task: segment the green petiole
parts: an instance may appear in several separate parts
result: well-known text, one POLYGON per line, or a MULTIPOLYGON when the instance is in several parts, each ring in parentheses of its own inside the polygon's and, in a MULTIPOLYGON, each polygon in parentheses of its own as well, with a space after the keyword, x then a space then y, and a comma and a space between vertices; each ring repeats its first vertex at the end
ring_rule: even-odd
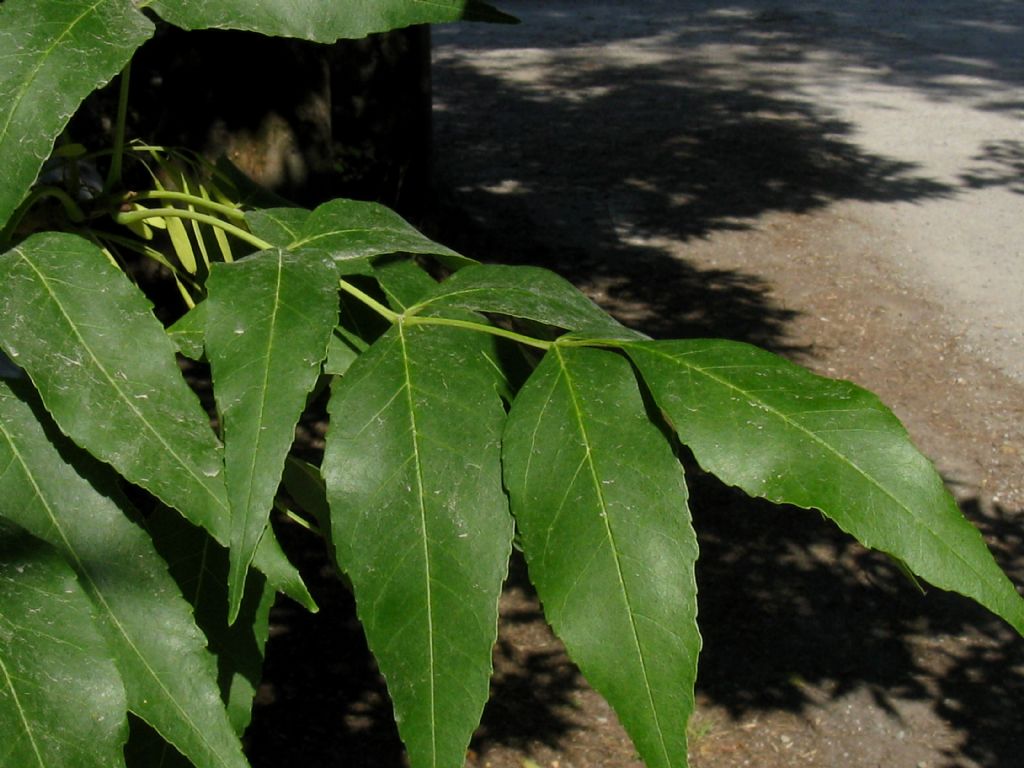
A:
POLYGON ((118 223, 126 224, 151 218, 161 218, 165 217, 195 220, 223 230, 248 243, 260 250, 266 250, 274 246, 242 228, 224 221, 214 216, 184 209, 169 207, 116 213, 114 218, 118 223))

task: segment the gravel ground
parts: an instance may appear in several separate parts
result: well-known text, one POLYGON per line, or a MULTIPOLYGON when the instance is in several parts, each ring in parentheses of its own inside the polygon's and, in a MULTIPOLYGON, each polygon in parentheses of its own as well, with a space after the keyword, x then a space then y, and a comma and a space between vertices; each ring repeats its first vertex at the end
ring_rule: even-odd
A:
MULTIPOLYGON (((1024 5, 1013 2, 761 2, 507 0, 499 4, 524 20, 516 27, 459 25, 434 29, 436 206, 427 224, 440 239, 479 259, 546 265, 566 275, 624 321, 656 337, 719 336, 762 344, 827 375, 850 379, 877 392, 900 416, 1018 585, 1024 584, 1024 340, 1022 243, 1024 178, 1024 5)), ((930 590, 923 596, 886 561, 850 542, 814 513, 757 503, 702 476, 693 482, 693 511, 702 551, 698 574, 703 651, 690 741, 694 767, 1015 768, 1024 749, 1024 643, 1006 625, 960 598, 930 590)), ((327 578, 314 586, 325 610, 315 618, 280 607, 249 747, 255 765, 401 767, 403 760, 384 694, 343 589, 327 578), (328 667, 300 662, 336 658, 328 667)), ((520 564, 515 561, 505 598, 492 697, 468 758, 470 768, 622 768, 641 765, 609 706, 588 687, 547 627, 520 564)))

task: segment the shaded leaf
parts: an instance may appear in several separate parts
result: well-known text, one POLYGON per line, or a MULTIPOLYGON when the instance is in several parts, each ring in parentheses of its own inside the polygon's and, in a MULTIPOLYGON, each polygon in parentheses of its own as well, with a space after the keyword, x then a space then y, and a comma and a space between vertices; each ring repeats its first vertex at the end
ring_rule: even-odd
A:
POLYGON ((497 633, 497 602, 511 549, 512 527, 501 485, 499 445, 504 412, 487 355, 491 344, 484 336, 452 328, 406 328, 398 324, 382 337, 336 381, 329 408, 331 419, 323 468, 331 510, 331 525, 339 563, 353 583, 360 618, 391 695, 400 732, 408 750, 412 766, 460 766, 488 695, 492 647, 497 633))
POLYGON ((246 223, 252 233, 275 247, 286 248, 300 237, 303 226, 311 213, 308 209, 295 207, 281 207, 277 208, 263 208, 245 212, 246 223))
POLYGON ((328 347, 328 352, 323 369, 325 374, 341 375, 345 373, 350 366, 367 347, 367 343, 359 337, 345 328, 339 326, 332 334, 328 347))
POLYGON ((629 340, 641 340, 643 336, 623 326, 608 315, 565 279, 547 270, 534 267, 477 264, 460 270, 436 287, 433 294, 421 300, 413 311, 424 309, 454 308, 507 315, 531 320, 598 338, 629 340))
POLYGON ((57 548, 76 573, 95 606, 97 618, 125 685, 129 707, 199 766, 248 766, 219 696, 214 662, 205 649, 206 639, 193 623, 190 607, 182 598, 148 536, 125 516, 108 470, 66 443, 53 429, 44 430, 45 412, 36 404, 29 405, 0 382, 0 465, 6 468, 0 479, 4 516, 57 548))
POLYGON ((46 0, 8 0, 0 6, 0 133, 0 228, 26 196, 58 136, 85 97, 119 73, 139 46, 153 34, 154 26, 131 3, 124 0, 66 0, 57 4, 46 0))
POLYGON ((460 19, 512 23, 515 19, 478 0, 377 0, 370 2, 325 3, 314 0, 294 0, 285 5, 267 0, 223 0, 214 4, 202 0, 157 0, 149 6, 163 19, 183 29, 222 28, 248 30, 271 36, 294 37, 329 44, 341 38, 360 38, 375 32, 383 32, 410 25, 446 22, 460 19))
MULTIPOLYGON (((21 768, 69 765, 94 768, 125 765, 121 749, 127 737, 125 692, 109 648, 94 623, 91 602, 79 586, 74 573, 56 550, 0 518, 0 731, 3 735, 0 764, 21 768)), ((5 504, 0 501, 0 514, 5 514, 5 504)))
POLYGON ((232 620, 241 600, 246 573, 266 527, 287 454, 293 442, 295 426, 318 376, 332 330, 338 323, 338 301, 335 270, 330 259, 305 258, 278 249, 263 251, 233 264, 214 264, 207 282, 206 352, 211 365, 215 393, 223 425, 225 474, 231 515, 229 594, 232 620))
POLYGON ((915 449, 899 421, 874 395, 850 383, 822 378, 773 354, 748 345, 725 341, 693 340, 630 344, 626 347, 657 402, 703 468, 752 495, 802 507, 819 509, 867 547, 881 550, 906 563, 912 571, 937 587, 957 591, 974 599, 1002 617, 1024 635, 1024 601, 994 561, 977 530, 965 520, 932 464, 915 449))
POLYGON ((282 476, 282 483, 288 494, 303 511, 314 518, 325 540, 333 550, 332 540, 330 532, 330 511, 327 499, 325 484, 318 467, 293 456, 289 456, 282 476))
POLYGON ((206 301, 197 304, 169 327, 166 332, 182 355, 196 361, 203 359, 205 355, 206 310, 206 301))
MULTIPOLYGON (((51 232, 34 235, 0 257, 0 343, 10 357, 26 370, 61 430, 84 448, 212 534, 221 544, 229 541, 230 520, 223 475, 222 449, 194 393, 188 388, 177 365, 174 344, 153 315, 148 301, 93 244, 72 235, 51 232)), ((265 537, 257 564, 275 585, 310 607, 314 605, 297 574, 271 537, 265 537)))
POLYGON ((147 526, 153 537, 154 546, 168 564, 170 574, 193 609, 196 622, 207 638, 209 650, 216 658, 218 686, 231 723, 236 733, 241 736, 250 722, 253 700, 261 678, 265 644, 269 634, 269 614, 276 596, 261 574, 253 574, 247 581, 239 615, 233 625, 228 623, 227 603, 229 553, 201 529, 192 525, 166 508, 160 508, 147 518, 147 526))
POLYGON ((387 260, 383 259, 374 264, 373 274, 388 298, 390 307, 397 312, 403 311, 434 290, 438 283, 411 258, 398 258, 387 260))
POLYGON ((567 349, 556 346, 550 350, 513 403, 505 433, 503 454, 506 484, 530 575, 543 603, 545 615, 590 683, 610 702, 648 766, 686 766, 686 722, 694 707, 693 691, 700 641, 696 623, 696 539, 690 524, 686 489, 681 467, 661 430, 650 421, 629 362, 615 352, 590 349, 567 349))

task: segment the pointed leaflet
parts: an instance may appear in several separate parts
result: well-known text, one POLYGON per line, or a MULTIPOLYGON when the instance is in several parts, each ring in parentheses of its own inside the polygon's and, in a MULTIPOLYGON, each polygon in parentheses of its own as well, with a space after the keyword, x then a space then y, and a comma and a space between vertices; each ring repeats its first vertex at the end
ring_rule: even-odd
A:
POLYGON ((510 315, 586 334, 591 337, 628 340, 640 340, 646 337, 623 326, 601 309, 569 282, 551 271, 535 267, 476 264, 462 269, 437 286, 433 294, 421 300, 411 311, 454 307, 469 310, 510 315))
POLYGON ((8 0, 0 6, 0 228, 27 194, 53 144, 81 102, 94 90, 111 80, 126 64, 135 50, 152 35, 154 27, 129 0, 67 0, 57 3, 50 0, 8 0))
POLYGON ((933 585, 965 594, 995 612, 1024 634, 1024 601, 995 563, 977 530, 965 520, 930 462, 914 448, 901 424, 874 395, 850 383, 822 378, 771 353, 736 342, 696 340, 634 343, 626 347, 657 402, 703 468, 752 495, 807 508, 817 508, 867 546, 891 554, 933 585))
POLYGON ((0 518, 0 733, 4 734, 0 755, 0 765, 24 768, 72 765, 84 768, 108 768, 124 765, 122 750, 127 734, 125 693, 111 653, 93 622, 91 603, 80 587, 71 568, 53 548, 0 518))
POLYGON ((156 0, 150 6, 161 18, 183 29, 224 28, 248 30, 271 36, 293 37, 331 44, 340 38, 361 38, 369 34, 411 25, 446 22, 460 19, 499 22, 513 22, 513 18, 478 0, 368 0, 328 3, 317 0, 293 0, 283 3, 272 0, 223 0, 213 3, 202 0, 156 0))
POLYGON ((686 766, 686 722, 694 706, 693 691, 700 641, 696 623, 696 540, 690 524, 683 472, 662 432, 649 419, 630 364, 615 352, 590 349, 567 349, 556 346, 550 350, 513 403, 505 433, 503 454, 506 483, 532 580, 543 603, 545 615, 590 683, 611 703, 648 766, 686 766))
POLYGON ((95 607, 97 619, 123 679, 130 709, 148 722, 198 766, 246 767, 247 763, 220 700, 213 661, 205 649, 206 640, 193 622, 190 607, 182 598, 146 533, 129 520, 117 502, 112 473, 70 445, 50 427, 45 431, 40 420, 49 420, 37 402, 30 406, 0 382, 0 513, 28 531, 56 547, 75 572, 95 607))
POLYGON ((331 419, 323 465, 338 561, 353 582, 359 615, 372 650, 387 681, 401 735, 414 768, 464 765, 466 747, 487 699, 492 647, 497 633, 497 602, 511 549, 512 527, 501 485, 499 445, 504 413, 488 354, 491 342, 483 335, 457 329, 434 327, 406 328, 399 324, 382 337, 336 381, 329 408, 331 419))
MULTIPOLYGON (((146 299, 90 242, 71 235, 53 232, 34 235, 0 257, 0 343, 14 361, 26 370, 61 430, 84 448, 210 532, 226 545, 230 524, 222 467, 222 450, 197 399, 183 379, 176 361, 174 344, 154 316, 146 299)), ((266 537, 256 564, 276 585, 306 604, 313 605, 297 575, 271 537, 266 537)))
POLYGON ((229 591, 232 621, 242 595, 246 572, 265 530, 287 454, 293 442, 295 426, 319 374, 331 333, 338 321, 336 270, 329 259, 306 258, 277 249, 264 251, 232 264, 214 264, 207 282, 206 350, 212 371, 215 394, 223 423, 225 473, 231 516, 229 591))
POLYGON ((414 253, 434 256, 451 268, 456 269, 475 262, 427 238, 395 212, 380 204, 346 199, 335 199, 321 205, 306 216, 296 213, 294 209, 276 209, 246 213, 246 220, 254 232, 268 234, 273 244, 285 247, 291 251, 314 249, 330 253, 343 271, 352 271, 352 262, 364 262, 371 257, 390 253, 414 253), (297 229, 297 233, 288 243, 283 242, 285 232, 297 229))

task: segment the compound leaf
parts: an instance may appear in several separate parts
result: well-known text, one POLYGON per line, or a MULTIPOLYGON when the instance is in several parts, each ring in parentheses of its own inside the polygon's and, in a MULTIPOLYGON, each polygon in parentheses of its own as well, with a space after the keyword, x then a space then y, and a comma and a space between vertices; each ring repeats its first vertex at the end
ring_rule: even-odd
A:
POLYGON ((53 429, 42 426, 49 419, 40 405, 22 400, 0 381, 0 465, 6 469, 0 477, 0 495, 3 516, 56 547, 75 572, 93 602, 98 621, 124 682, 129 708, 199 766, 243 767, 248 766, 220 699, 215 666, 205 647, 206 640, 193 621, 190 607, 182 598, 149 537, 127 517, 107 469, 71 446, 53 429))
POLYGON ((514 401, 505 430, 503 456, 506 482, 530 576, 543 603, 546 617, 588 680, 612 705, 648 766, 686 766, 686 722, 694 707, 693 691, 700 641, 696 623, 696 538, 691 528, 682 469, 665 437, 649 417, 630 364, 616 352, 561 347, 552 347, 514 401))
POLYGON ((26 196, 58 136, 85 97, 112 79, 127 63, 136 49, 153 34, 154 26, 128 0, 68 0, 57 3, 46 0, 8 0, 0 6, 0 229, 26 196))
POLYGON ((238 262, 213 265, 207 283, 206 353, 211 365, 215 394, 223 423, 225 476, 231 513, 229 596, 232 622, 243 593, 246 574, 267 525, 286 456, 294 440, 294 430, 308 394, 316 383, 333 328, 338 322, 337 274, 330 259, 307 258, 278 249, 259 252, 238 262))
POLYGON ((375 32, 383 32, 410 25, 446 22, 460 19, 499 22, 513 22, 513 18, 478 0, 376 0, 372 2, 323 3, 317 0, 294 0, 286 4, 264 0, 223 0, 214 4, 202 0, 157 0, 149 6, 163 19, 183 29, 224 28, 247 30, 270 36, 294 37, 329 44, 341 38, 360 38, 375 32))
POLYGON ((72 765, 87 768, 109 768, 124 765, 122 750, 127 734, 125 691, 109 648, 94 623, 91 602, 77 582, 74 572, 54 548, 0 518, 0 732, 5 736, 0 752, 0 764, 24 768, 72 765))
POLYGON ((352 581, 360 619, 389 688, 399 728, 414 768, 464 765, 466 748, 488 695, 492 648, 497 633, 497 603, 511 550, 512 526, 501 484, 500 437, 505 415, 488 355, 491 343, 482 335, 451 328, 398 326, 387 332, 338 379, 329 404, 331 422, 323 465, 338 563, 352 581))
MULTIPOLYGON (((0 257, 0 340, 11 359, 26 370, 61 430, 82 447, 207 530, 223 545, 229 540, 230 519, 224 481, 222 447, 210 427, 207 415, 182 377, 175 356, 175 345, 152 313, 148 301, 92 243, 69 234, 51 232, 34 235, 0 257)), ((275 585, 312 607, 308 592, 272 537, 264 537, 257 563, 275 585)))
POLYGON ((641 340, 643 336, 619 324, 570 283, 551 271, 535 267, 476 264, 460 270, 436 287, 432 294, 421 300, 413 310, 452 308, 502 314, 534 321, 599 338, 630 340, 641 340))
POLYGON ((1024 601, 990 555, 979 532, 965 520, 932 464, 913 447, 904 428, 876 396, 848 382, 824 379, 771 353, 737 342, 695 340, 644 342, 625 346, 657 403, 703 468, 750 494, 781 503, 818 509, 865 545, 892 555, 934 586, 962 593, 987 607, 1024 634, 1024 601))

